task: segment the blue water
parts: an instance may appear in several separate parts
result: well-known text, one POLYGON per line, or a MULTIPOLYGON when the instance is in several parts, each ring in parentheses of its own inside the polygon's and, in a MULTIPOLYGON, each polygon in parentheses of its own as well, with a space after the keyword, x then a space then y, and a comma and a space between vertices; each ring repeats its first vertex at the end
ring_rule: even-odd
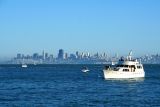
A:
POLYGON ((85 73, 81 72, 81 70, 84 65, 50 65, 46 66, 40 65, 42 66, 30 66, 27 68, 22 68, 18 66, 6 66, 0 67, 0 107, 60 107, 103 107, 155 107, 160 106, 160 65, 146 65, 144 66, 146 73, 146 77, 141 79, 116 80, 104 80, 102 70, 105 65, 87 65, 91 72, 85 73))

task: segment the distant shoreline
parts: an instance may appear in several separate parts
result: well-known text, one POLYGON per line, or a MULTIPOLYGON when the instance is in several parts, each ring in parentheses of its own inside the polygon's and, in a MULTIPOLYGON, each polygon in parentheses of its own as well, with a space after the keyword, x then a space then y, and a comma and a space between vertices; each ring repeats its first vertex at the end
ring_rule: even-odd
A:
MULTIPOLYGON (((74 66, 79 65, 83 65, 81 66, 86 65, 84 66, 89 65, 87 66, 92 65, 105 65, 103 66, 107 65, 111 65, 109 64, 36 64, 38 65, 31 64, 27 64, 29 68, 30 67, 46 67, 59 66, 63 66, 67 65, 65 66, 70 65, 74 66)), ((22 64, 0 64, 0 67, 21 67, 22 64)), ((143 64, 146 65, 160 65, 160 64, 143 64)))

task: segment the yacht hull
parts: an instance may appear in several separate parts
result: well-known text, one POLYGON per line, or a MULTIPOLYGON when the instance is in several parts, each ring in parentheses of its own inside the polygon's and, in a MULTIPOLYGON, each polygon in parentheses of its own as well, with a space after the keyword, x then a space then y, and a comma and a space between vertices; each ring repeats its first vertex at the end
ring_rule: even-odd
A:
POLYGON ((141 78, 145 77, 145 72, 143 71, 127 72, 119 71, 107 70, 103 70, 105 80, 106 79, 119 78, 141 78))

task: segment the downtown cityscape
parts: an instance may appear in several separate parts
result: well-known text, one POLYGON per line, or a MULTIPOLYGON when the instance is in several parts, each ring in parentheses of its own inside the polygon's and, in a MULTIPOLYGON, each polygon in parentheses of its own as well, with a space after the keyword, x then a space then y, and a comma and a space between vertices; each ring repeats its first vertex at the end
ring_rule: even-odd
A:
POLYGON ((160 0, 0 0, 0 82, 0 107, 91 107, 160 107, 160 47, 160 0))
MULTIPOLYGON (((42 51, 42 53, 33 53, 33 55, 27 55, 20 53, 18 53, 15 57, 10 60, 6 62, 3 63, 8 64, 24 64, 22 63, 29 64, 111 64, 111 62, 115 62, 115 63, 122 57, 127 57, 125 56, 119 56, 118 54, 112 55, 114 56, 109 55, 106 53, 100 53, 98 52, 94 54, 88 53, 90 52, 81 52, 77 51, 74 53, 66 53, 63 49, 59 49, 57 55, 49 54, 48 52, 42 51)), ((137 59, 141 60, 142 63, 147 64, 160 64, 160 55, 158 54, 154 54, 156 55, 146 55, 139 57, 137 57, 137 59)))

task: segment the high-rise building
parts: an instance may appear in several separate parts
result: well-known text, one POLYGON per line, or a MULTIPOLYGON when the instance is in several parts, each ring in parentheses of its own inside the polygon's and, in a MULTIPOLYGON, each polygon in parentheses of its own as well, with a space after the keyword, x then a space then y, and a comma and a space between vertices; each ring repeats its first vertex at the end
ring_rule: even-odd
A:
POLYGON ((68 54, 66 52, 64 55, 64 59, 68 59, 68 54))
POLYGON ((44 61, 45 59, 45 51, 43 49, 42 55, 44 61))
POLYGON ((45 53, 45 58, 46 60, 49 56, 49 54, 47 53, 45 53))
POLYGON ((115 56, 117 58, 119 58, 119 56, 117 52, 115 56))
POLYGON ((85 55, 82 51, 81 57, 82 59, 86 56, 85 55))
POLYGON ((78 51, 76 51, 76 58, 80 58, 78 57, 80 56, 78 51))
POLYGON ((76 60, 76 55, 74 54, 70 54, 70 59, 74 60, 75 58, 76 60))
POLYGON ((99 53, 97 52, 94 56, 95 58, 99 58, 99 53))
POLYGON ((58 59, 64 59, 64 50, 62 49, 60 49, 58 55, 58 59))
POLYGON ((88 59, 90 57, 90 53, 88 51, 87 55, 88 59))
POLYGON ((25 55, 23 53, 21 57, 23 60, 25 57, 25 55))
POLYGON ((17 55, 17 59, 21 59, 22 56, 19 52, 17 55))
POLYGON ((52 53, 49 57, 50 60, 53 60, 54 58, 53 54, 52 53))
POLYGON ((33 55, 33 59, 38 59, 39 57, 38 53, 34 53, 33 55))

